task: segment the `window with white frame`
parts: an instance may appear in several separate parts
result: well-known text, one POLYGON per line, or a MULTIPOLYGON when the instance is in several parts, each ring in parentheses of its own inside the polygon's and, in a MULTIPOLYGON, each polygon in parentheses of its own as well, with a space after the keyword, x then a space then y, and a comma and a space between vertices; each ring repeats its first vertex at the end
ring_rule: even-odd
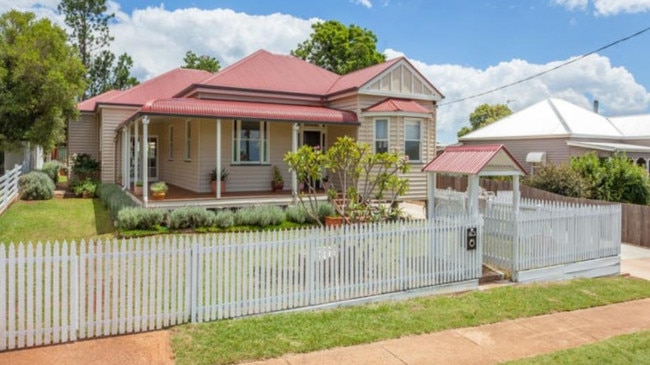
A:
POLYGON ((374 153, 383 153, 388 152, 389 144, 389 123, 388 119, 376 119, 374 125, 374 153))
POLYGON ((261 121, 245 121, 237 120, 233 130, 233 163, 244 164, 259 164, 268 163, 268 127, 268 123, 261 121))
POLYGON ((172 125, 170 126, 169 127, 168 145, 169 153, 169 160, 173 160, 174 158, 174 126, 172 125))
POLYGON ((421 121, 417 120, 406 120, 404 130, 405 131, 404 146, 405 155, 408 157, 409 161, 416 162, 421 161, 421 121))
POLYGON ((185 160, 189 161, 190 159, 191 161, 191 122, 192 121, 188 120, 185 125, 185 160))

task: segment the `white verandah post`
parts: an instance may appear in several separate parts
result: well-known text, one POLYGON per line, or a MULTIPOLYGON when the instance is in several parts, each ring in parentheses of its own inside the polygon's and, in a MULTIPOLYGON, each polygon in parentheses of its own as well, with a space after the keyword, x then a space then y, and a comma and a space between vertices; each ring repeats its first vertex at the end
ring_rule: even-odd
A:
POLYGON ((148 170, 147 166, 148 158, 148 133, 149 117, 145 116, 142 121, 143 126, 142 145, 142 164, 143 196, 143 201, 146 208, 148 200, 148 170))
POLYGON ((126 189, 129 189, 131 185, 131 176, 132 162, 131 155, 132 157, 131 142, 131 126, 127 125, 124 129, 126 133, 126 166, 125 183, 126 189))
MULTIPOLYGON (((295 153, 298 148, 298 132, 300 128, 299 123, 294 123, 292 130, 292 142, 291 151, 295 153)), ((296 172, 292 170, 291 175, 291 184, 292 196, 297 199, 298 189, 298 185, 296 172)))
POLYGON ((122 154, 122 161, 121 165, 122 169, 121 176, 122 176, 121 181, 122 187, 125 191, 128 187, 127 183, 128 159, 128 152, 127 141, 128 143, 126 128, 123 127, 121 131, 122 139, 122 144, 121 148, 122 154))
POLYGON ((140 180, 139 177, 139 158, 138 158, 140 150, 140 144, 138 143, 139 137, 138 122, 137 119, 134 123, 134 178, 134 182, 137 186, 138 181, 140 180))
POLYGON ((216 126, 216 185, 216 198, 219 199, 221 198, 221 168, 222 170, 221 163, 221 119, 217 119, 216 126))

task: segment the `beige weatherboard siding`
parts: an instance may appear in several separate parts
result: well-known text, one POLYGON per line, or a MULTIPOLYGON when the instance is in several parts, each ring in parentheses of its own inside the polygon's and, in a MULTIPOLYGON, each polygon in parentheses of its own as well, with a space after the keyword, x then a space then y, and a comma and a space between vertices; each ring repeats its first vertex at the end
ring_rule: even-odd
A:
POLYGON ((95 114, 86 113, 82 113, 77 121, 68 122, 68 129, 69 141, 68 145, 69 157, 71 160, 73 155, 88 154, 94 159, 99 160, 99 147, 97 142, 98 140, 99 133, 97 120, 95 114))
MULTIPOLYGON (((135 108, 124 109, 124 107, 104 107, 101 111, 100 134, 101 138, 100 143, 101 181, 111 183, 116 182, 117 178, 116 171, 117 162, 116 157, 116 140, 117 126, 135 112, 135 108)), ((141 124, 140 129, 141 132, 141 124)))

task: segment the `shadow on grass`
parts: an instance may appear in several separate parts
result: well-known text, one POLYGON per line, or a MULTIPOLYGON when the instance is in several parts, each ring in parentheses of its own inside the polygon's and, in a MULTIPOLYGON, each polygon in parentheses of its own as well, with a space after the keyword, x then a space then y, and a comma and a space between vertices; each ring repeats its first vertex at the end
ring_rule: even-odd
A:
POLYGON ((108 211, 103 205, 99 199, 95 198, 92 199, 93 203, 93 207, 95 218, 96 231, 98 235, 110 234, 116 232, 114 227, 108 211))

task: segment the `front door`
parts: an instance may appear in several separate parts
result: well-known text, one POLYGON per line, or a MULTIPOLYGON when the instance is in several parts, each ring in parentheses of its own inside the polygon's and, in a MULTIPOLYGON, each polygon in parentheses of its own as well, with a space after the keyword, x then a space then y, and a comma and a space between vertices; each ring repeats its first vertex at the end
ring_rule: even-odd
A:
MULTIPOLYGON (((158 172, 158 136, 149 136, 148 139, 148 152, 147 165, 148 181, 156 181, 159 179, 158 172)), ((132 137, 131 142, 131 178, 134 178, 133 169, 135 155, 134 140, 132 137)), ((143 175, 142 173, 141 154, 137 156, 138 160, 138 180, 141 180, 143 175)), ((138 144, 139 142, 141 137, 139 137, 138 144)))
POLYGON ((303 145, 307 145, 309 146, 322 148, 323 147, 322 140, 322 135, 323 135, 321 131, 304 131, 303 134, 303 145))

